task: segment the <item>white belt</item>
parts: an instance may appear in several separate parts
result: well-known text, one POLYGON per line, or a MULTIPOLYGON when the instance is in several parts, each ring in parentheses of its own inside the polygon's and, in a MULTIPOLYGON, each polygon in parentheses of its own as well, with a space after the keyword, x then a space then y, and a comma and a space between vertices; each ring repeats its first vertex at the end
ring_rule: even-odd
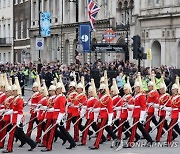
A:
POLYGON ((142 106, 134 106, 134 108, 140 108, 142 106))
POLYGON ((1 105, 0 107, 4 107, 4 105, 1 105))
POLYGON ((14 114, 18 113, 18 111, 13 111, 14 114))
POLYGON ((154 103, 148 103, 149 107, 152 107, 154 103))
POLYGON ((79 106, 74 106, 74 108, 79 108, 79 106))
POLYGON ((36 106, 38 104, 31 104, 31 106, 36 106))
POLYGON ((178 110, 180 109, 178 108, 172 108, 173 111, 178 110))
POLYGON ((122 107, 122 110, 126 110, 127 108, 126 107, 122 107))
POLYGON ((106 108, 102 108, 99 110, 108 110, 106 108))
POLYGON ((54 109, 54 111, 60 111, 60 109, 54 109))

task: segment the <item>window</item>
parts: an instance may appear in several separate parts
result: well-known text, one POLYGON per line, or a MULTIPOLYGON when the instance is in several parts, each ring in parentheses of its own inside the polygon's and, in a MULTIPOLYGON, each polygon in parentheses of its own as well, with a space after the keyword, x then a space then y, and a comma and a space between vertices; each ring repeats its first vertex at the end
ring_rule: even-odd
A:
POLYGON ((18 39, 18 22, 15 22, 15 38, 18 39))
POLYGON ((15 0, 15 5, 19 4, 18 3, 18 0, 15 0))
POLYGON ((36 2, 34 2, 33 5, 33 18, 35 21, 36 17, 36 2))
POLYGON ((10 33, 11 35, 10 28, 10 24, 8 24, 8 31, 7 32, 8 36, 7 36, 10 40, 10 33))
POLYGON ((160 2, 160 0, 155 0, 155 4, 159 4, 160 2))
POLYGON ((3 36, 5 39, 6 35, 6 25, 4 25, 3 28, 4 36, 3 36))
POLYGON ((6 62, 6 54, 4 53, 3 59, 4 57, 4 62, 6 62))
POLYGON ((23 21, 21 21, 21 33, 20 37, 22 40, 23 36, 23 21))

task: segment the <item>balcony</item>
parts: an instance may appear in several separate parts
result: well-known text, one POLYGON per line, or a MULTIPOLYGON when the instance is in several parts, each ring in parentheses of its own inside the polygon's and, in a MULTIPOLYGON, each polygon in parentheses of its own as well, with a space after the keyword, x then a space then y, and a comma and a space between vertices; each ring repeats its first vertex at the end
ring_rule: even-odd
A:
POLYGON ((13 38, 9 37, 5 37, 7 38, 0 38, 0 47, 5 47, 12 46, 12 44, 13 38))

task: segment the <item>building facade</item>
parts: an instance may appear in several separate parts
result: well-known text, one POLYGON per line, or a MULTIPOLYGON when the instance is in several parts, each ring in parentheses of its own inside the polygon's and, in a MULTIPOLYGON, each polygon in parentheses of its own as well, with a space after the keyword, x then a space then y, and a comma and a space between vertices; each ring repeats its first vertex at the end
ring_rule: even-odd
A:
MULTIPOLYGON (((179 62, 180 54, 180 0, 136 0, 134 7, 135 5, 133 16, 133 21, 131 27, 131 36, 138 34, 142 37, 141 43, 145 47, 145 51, 146 53, 148 49, 151 49, 152 54, 152 58, 151 65, 156 67, 161 65, 174 66, 178 68, 180 68, 180 60, 179 62)), ((147 60, 144 64, 148 65, 147 60)))
POLYGON ((13 1, 11 0, 0 0, 0 63, 13 62, 13 1))
POLYGON ((30 48, 30 42, 29 31, 31 20, 31 0, 14 0, 14 14, 13 12, 14 18, 14 32, 13 30, 14 38, 14 62, 19 62, 28 63, 31 61, 30 48))
MULTIPOLYGON (((41 61, 44 62, 59 61, 63 63, 69 64, 75 62, 75 51, 77 43, 79 39, 76 34, 79 24, 84 23, 89 23, 87 5, 88 7, 87 0, 79 0, 75 1, 69 0, 40 0, 40 11, 44 12, 50 12, 51 16, 51 36, 45 38, 44 49, 41 53, 41 61), (76 9, 76 3, 78 3, 78 9, 76 9)), ((118 34, 115 39, 112 43, 126 44, 125 40, 130 37, 129 29, 125 30, 124 31, 124 27, 131 22, 131 18, 133 7, 133 0, 123 3, 123 8, 124 9, 120 10, 118 0, 97 0, 97 4, 102 7, 98 14, 95 25, 96 32, 91 32, 91 39, 93 43, 104 43, 103 35, 105 31, 109 27, 113 28, 118 34)), ((35 62, 38 60, 38 52, 35 47, 36 41, 36 37, 38 37, 38 26, 39 14, 38 10, 39 6, 39 0, 31 0, 31 27, 30 31, 31 43, 31 60, 35 62)), ((118 53, 118 54, 107 52, 109 53, 90 53, 82 54, 82 62, 92 62, 96 59, 101 59, 104 61, 111 61, 115 59, 125 59, 125 53, 118 53)))

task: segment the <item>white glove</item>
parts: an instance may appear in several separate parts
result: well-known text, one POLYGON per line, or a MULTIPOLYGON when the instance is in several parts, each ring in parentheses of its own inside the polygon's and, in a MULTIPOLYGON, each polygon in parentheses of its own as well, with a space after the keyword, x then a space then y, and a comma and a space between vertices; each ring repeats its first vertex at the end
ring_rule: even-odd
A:
POLYGON ((132 119, 133 111, 128 111, 128 114, 127 121, 131 122, 129 121, 132 119))
POLYGON ((113 117, 113 113, 109 113, 108 116, 108 121, 107 125, 109 126, 112 125, 113 120, 112 122, 113 117))
POLYGON ((159 104, 153 104, 154 109, 155 108, 159 108, 159 104))
POLYGON ((63 118, 65 114, 63 113, 59 113, 56 121, 56 124, 59 124, 63 118))
POLYGON ((0 112, 1 113, 5 112, 5 109, 1 109, 0 112))
POLYGON ((180 113, 179 111, 178 118, 178 123, 180 123, 180 113))
POLYGON ((119 119, 120 117, 120 115, 121 111, 117 111, 116 114, 116 119, 119 119))
POLYGON ((171 112, 167 111, 166 112, 165 119, 168 121, 172 120, 171 119, 171 112))
POLYGON ((97 122, 99 114, 99 112, 94 112, 94 122, 97 122))
POLYGON ((146 116, 146 111, 141 111, 140 114, 140 119, 139 120, 141 124, 144 124, 146 116))
POLYGON ((172 108, 170 107, 166 107, 165 105, 164 110, 170 112, 172 111, 172 108))
POLYGON ((35 112, 39 112, 41 110, 37 108, 34 109, 35 112))
POLYGON ((84 117, 84 116, 86 112, 86 108, 82 108, 80 112, 80 118, 84 117))
POLYGON ((47 110, 47 106, 42 106, 43 111, 44 110, 47 110))
POLYGON ((46 122, 47 120, 48 119, 43 119, 43 122, 46 122))
POLYGON ((31 102, 28 102, 28 106, 31 106, 31 102))
POLYGON ((13 114, 13 109, 9 110, 6 110, 4 114, 5 115, 9 115, 13 114))
POLYGON ((22 116, 22 114, 18 114, 17 117, 17 126, 19 127, 22 121, 23 114, 22 116))
POLYGON ((52 108, 54 107, 50 108, 49 107, 48 112, 54 112, 54 108, 52 108))
POLYGON ((119 111, 121 110, 121 107, 114 107, 114 110, 119 111))
POLYGON ((154 115, 157 116, 158 116, 158 113, 159 109, 158 108, 154 108, 154 115))
POLYGON ((127 107, 130 109, 134 109, 134 105, 129 105, 128 103, 127 107))

